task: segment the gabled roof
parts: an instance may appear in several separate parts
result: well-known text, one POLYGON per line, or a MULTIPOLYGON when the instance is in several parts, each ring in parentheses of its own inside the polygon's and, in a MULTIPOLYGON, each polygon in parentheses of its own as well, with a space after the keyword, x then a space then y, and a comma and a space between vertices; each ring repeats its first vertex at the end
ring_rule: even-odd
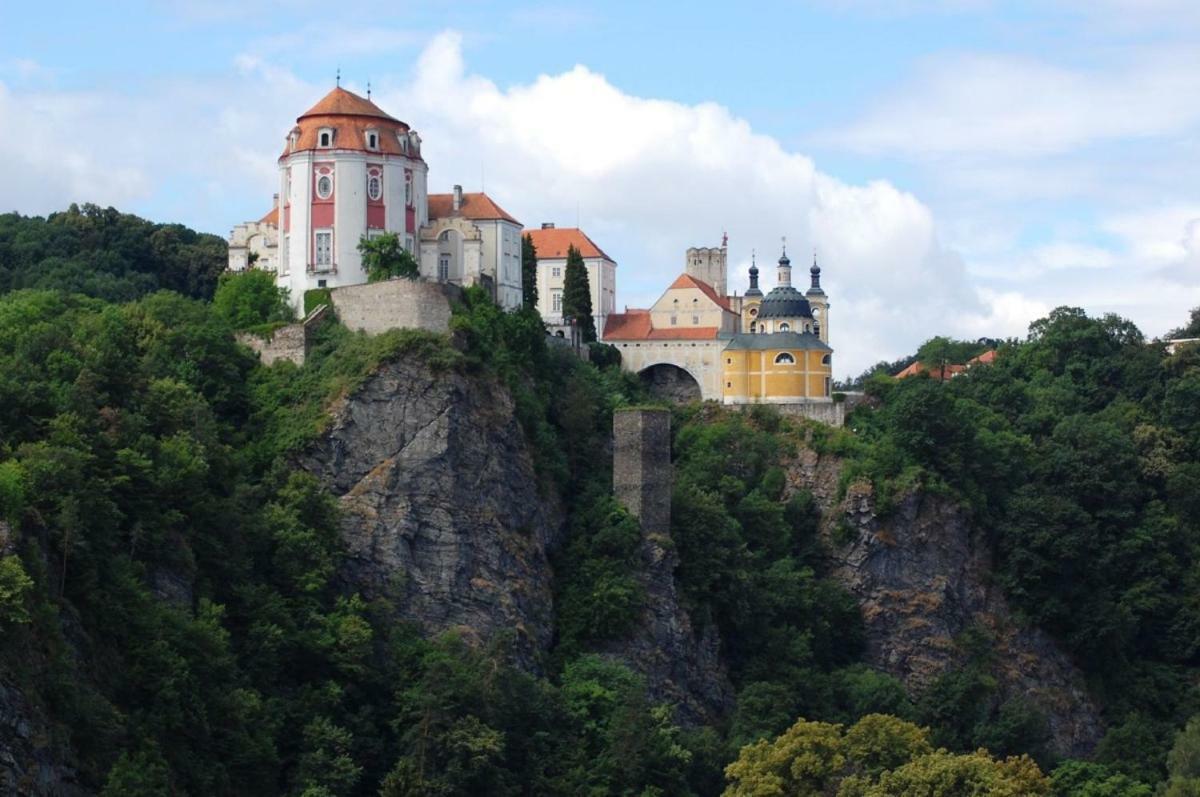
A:
POLYGON ((989 364, 995 361, 997 354, 996 350, 990 349, 984 352, 968 361, 968 365, 979 364, 989 364))
POLYGON ((532 238, 538 259, 566 259, 568 246, 572 245, 579 250, 582 258, 601 258, 611 261, 613 260, 602 250, 579 228, 543 228, 526 231, 532 238))
MULTIPOLYGON (((484 192, 463 193, 459 215, 464 218, 475 220, 504 220, 520 225, 519 221, 509 214, 484 192)), ((451 217, 455 215, 453 208, 453 194, 430 194, 428 198, 429 220, 451 217)))
POLYGON ((706 296, 725 310, 732 311, 727 298, 719 295, 713 287, 707 283, 697 279, 691 275, 684 273, 679 276, 669 287, 669 289, 694 288, 701 290, 706 296))
POLYGON ((279 210, 278 206, 275 206, 267 213, 263 217, 259 219, 258 223, 263 224, 269 224, 274 226, 278 226, 279 210))
POLYGON ((374 117, 394 122, 400 121, 385 112, 370 100, 362 97, 340 87, 336 87, 307 111, 300 116, 298 120, 313 116, 361 116, 374 117))

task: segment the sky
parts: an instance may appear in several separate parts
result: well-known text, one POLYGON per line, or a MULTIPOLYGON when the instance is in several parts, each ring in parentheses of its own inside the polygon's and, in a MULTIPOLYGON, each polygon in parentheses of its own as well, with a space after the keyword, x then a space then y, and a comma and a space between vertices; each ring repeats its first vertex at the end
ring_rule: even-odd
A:
POLYGON ((1061 304, 1129 317, 1151 338, 1180 325, 1200 300, 1200 8, 1196 0, 1074 0, 1000 3, 983 0, 830 0, 724 3, 410 1, 224 0, 37 4, 0 1, 0 150, 5 153, 0 210, 39 216, 87 201, 223 235, 269 210, 283 138, 298 116, 332 88, 339 68, 343 86, 364 94, 420 132, 432 191, 484 189, 527 227, 579 225, 618 262, 618 306, 647 307, 683 268, 686 247, 716 245, 728 233, 732 286, 743 291, 753 251, 769 288, 784 237, 801 286, 815 252, 832 305, 829 322, 839 377, 905 355, 934 334, 967 338, 1022 336, 1030 323, 1061 304))

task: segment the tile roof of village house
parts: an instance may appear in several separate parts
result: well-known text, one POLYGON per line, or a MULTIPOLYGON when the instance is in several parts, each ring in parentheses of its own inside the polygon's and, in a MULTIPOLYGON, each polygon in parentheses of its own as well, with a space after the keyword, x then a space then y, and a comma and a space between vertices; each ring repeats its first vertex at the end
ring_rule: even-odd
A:
POLYGON ((568 246, 574 245, 583 258, 601 258, 611 261, 613 260, 579 228, 555 228, 533 229, 526 231, 532 238, 539 259, 566 259, 568 246))
POLYGON ((718 327, 671 327, 659 329, 653 327, 650 312, 646 310, 635 310, 620 314, 612 314, 607 317, 602 340, 709 340, 717 338, 720 331, 718 327))
MULTIPOLYGON (((475 220, 504 220, 520 225, 519 221, 501 207, 484 192, 467 193, 463 192, 459 215, 464 218, 475 220)), ((428 194, 429 219, 448 218, 454 216, 453 205, 453 194, 428 194)))

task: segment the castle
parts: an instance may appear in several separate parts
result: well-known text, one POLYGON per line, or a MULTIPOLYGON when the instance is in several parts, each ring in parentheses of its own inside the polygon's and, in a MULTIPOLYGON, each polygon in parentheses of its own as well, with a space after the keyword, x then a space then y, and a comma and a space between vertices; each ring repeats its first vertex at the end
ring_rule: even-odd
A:
MULTIPOLYGON (((370 101, 338 86, 297 118, 278 160, 279 191, 271 210, 259 220, 236 226, 230 237, 229 268, 236 271, 254 267, 272 272, 298 311, 308 290, 338 288, 332 303, 357 308, 361 328, 432 322, 417 310, 437 297, 416 287, 390 286, 387 301, 360 294, 368 280, 358 248, 360 240, 392 232, 416 259, 424 282, 483 287, 502 308, 514 309, 522 306, 522 224, 485 193, 464 193, 460 185, 447 194, 429 194, 420 134, 370 101)), ((687 249, 684 271, 651 308, 616 311, 616 262, 581 230, 545 224, 529 233, 537 251, 538 310, 551 330, 562 332, 562 296, 568 246, 579 249, 588 272, 594 317, 603 341, 619 348, 624 367, 678 398, 714 400, 733 405, 770 403, 837 423, 832 407, 832 373, 827 300, 814 259, 809 290, 803 293, 791 286, 791 265, 785 250, 778 262, 777 285, 764 296, 758 285, 758 267, 751 261, 749 290, 741 296, 728 293, 727 240, 720 247, 687 249)))
POLYGON ((279 187, 272 210, 259 220, 236 226, 230 236, 229 267, 235 271, 253 267, 275 271, 278 286, 288 289, 291 302, 300 310, 306 290, 359 285, 368 281, 357 246, 361 239, 393 232, 419 263, 422 276, 429 281, 485 287, 501 307, 516 308, 522 304, 521 261, 522 225, 485 193, 464 193, 460 185, 444 195, 427 193, 428 167, 422 156, 420 134, 382 110, 375 103, 338 86, 298 118, 278 159, 279 187))
POLYGON ((821 270, 814 257, 810 286, 803 294, 791 284, 792 267, 785 248, 778 262, 776 287, 764 296, 759 286, 759 270, 753 260, 749 271, 750 287, 743 296, 727 294, 727 240, 718 248, 694 248, 687 250, 684 271, 649 309, 630 309, 607 318, 602 339, 620 350, 623 367, 640 375, 661 391, 679 398, 714 400, 733 405, 768 403, 812 417, 839 422, 832 400, 832 350, 829 344, 829 299, 820 285, 821 270))

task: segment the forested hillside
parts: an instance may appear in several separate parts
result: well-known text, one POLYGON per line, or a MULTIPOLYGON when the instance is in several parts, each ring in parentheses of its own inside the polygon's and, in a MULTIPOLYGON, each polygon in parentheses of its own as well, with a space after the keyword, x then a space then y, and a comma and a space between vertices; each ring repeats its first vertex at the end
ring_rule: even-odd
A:
POLYGON ((549 347, 535 312, 502 313, 473 290, 455 310, 452 336, 400 331, 369 339, 327 322, 306 364, 262 367, 232 334, 285 315, 263 273, 216 279, 225 254, 217 239, 88 207, 43 219, 0 216, 0 585, 0 770, 33 794, 174 795, 805 795, 982 794, 1138 797, 1196 794, 1200 774, 1200 707, 1200 347, 1169 355, 1126 321, 1063 308, 1033 325, 1028 339, 1001 345, 997 360, 951 380, 874 378, 843 431, 814 426, 759 409, 744 414, 695 405, 676 410, 671 547, 679 596, 696 632, 714 631, 734 699, 724 714, 691 724, 654 699, 621 643, 640 622, 646 601, 638 524, 611 497, 609 436, 614 408, 648 401, 635 378, 549 347), (339 502, 297 463, 328 430, 331 405, 344 406, 384 363, 403 362, 508 394, 543 498, 564 520, 552 553, 552 640, 529 661, 504 634, 481 642, 468 628, 424 636, 383 598, 366 598, 350 585, 339 502), (1084 671, 1107 730, 1091 761, 1060 760, 1048 746, 1045 715, 996 693, 993 643, 982 629, 963 634, 968 663, 918 691, 865 663, 863 621, 856 600, 830 573, 844 526, 784 472, 807 449, 839 461, 837 494, 868 483, 884 516, 915 493, 961 508, 996 561, 992 576, 1023 623, 1046 630, 1084 671))

